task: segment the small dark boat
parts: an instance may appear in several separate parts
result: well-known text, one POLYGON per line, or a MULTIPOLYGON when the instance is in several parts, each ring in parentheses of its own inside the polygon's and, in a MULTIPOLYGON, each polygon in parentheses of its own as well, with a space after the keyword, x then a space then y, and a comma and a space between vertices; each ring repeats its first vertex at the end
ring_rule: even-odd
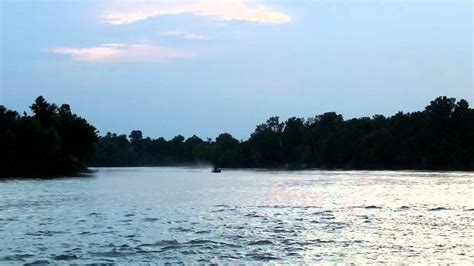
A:
POLYGON ((221 173, 221 169, 216 167, 215 167, 212 169, 212 173, 221 173))

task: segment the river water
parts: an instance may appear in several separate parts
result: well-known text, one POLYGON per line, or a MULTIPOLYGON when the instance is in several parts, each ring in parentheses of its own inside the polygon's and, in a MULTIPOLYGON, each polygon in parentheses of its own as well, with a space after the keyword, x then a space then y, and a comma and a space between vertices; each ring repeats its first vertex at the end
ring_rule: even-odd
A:
POLYGON ((210 173, 210 169, 188 168, 101 168, 89 177, 64 178, 43 180, 11 179, 0 181, 0 263, 127 263, 134 262, 207 263, 266 262, 277 263, 334 262, 360 263, 474 263, 474 173, 456 172, 372 171, 293 171, 225 170, 219 174, 210 173))

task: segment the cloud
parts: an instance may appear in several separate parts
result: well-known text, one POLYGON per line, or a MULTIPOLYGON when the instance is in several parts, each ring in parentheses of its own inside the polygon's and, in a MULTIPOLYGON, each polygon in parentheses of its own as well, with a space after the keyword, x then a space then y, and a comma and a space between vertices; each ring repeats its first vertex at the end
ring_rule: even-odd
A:
POLYGON ((284 24, 290 22, 290 17, 286 14, 282 13, 264 5, 249 5, 240 0, 226 0, 222 1, 210 0, 201 0, 186 4, 181 2, 173 3, 166 3, 150 5, 138 5, 128 6, 127 9, 110 11, 105 14, 103 18, 105 22, 117 25, 134 23, 145 20, 157 16, 187 14, 193 14, 199 16, 210 16, 219 21, 230 21, 234 20, 270 24, 284 24))
POLYGON ((207 38, 202 35, 191 33, 179 31, 167 31, 165 32, 158 33, 161 35, 166 36, 172 36, 181 37, 185 39, 192 40, 203 40, 207 38))
POLYGON ((183 50, 155 45, 143 44, 123 45, 125 44, 104 44, 100 46, 85 48, 73 48, 63 47, 50 49, 49 52, 57 54, 70 56, 75 61, 94 63, 97 62, 158 62, 170 59, 185 59, 195 57, 192 53, 183 50))

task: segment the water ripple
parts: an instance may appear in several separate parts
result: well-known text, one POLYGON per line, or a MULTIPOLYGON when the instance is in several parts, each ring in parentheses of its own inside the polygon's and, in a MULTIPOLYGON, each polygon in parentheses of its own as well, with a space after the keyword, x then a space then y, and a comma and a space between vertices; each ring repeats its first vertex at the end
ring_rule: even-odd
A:
POLYGON ((0 264, 42 265, 47 264, 194 264, 227 264, 280 263, 284 264, 339 263, 374 264, 382 263, 405 264, 468 264, 474 260, 474 230, 472 226, 474 215, 470 194, 474 186, 474 174, 410 172, 326 171, 277 172, 253 171, 226 171, 219 175, 211 175, 204 171, 187 172, 178 168, 140 168, 123 170, 99 171, 94 178, 85 180, 72 178, 44 182, 12 181, 0 185, 0 264))

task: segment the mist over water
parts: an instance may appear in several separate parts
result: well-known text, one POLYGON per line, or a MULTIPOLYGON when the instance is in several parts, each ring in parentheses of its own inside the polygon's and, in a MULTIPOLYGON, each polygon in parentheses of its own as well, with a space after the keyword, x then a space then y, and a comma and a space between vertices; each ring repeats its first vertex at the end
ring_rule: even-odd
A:
POLYGON ((225 170, 220 174, 212 174, 208 168, 101 168, 90 177, 37 180, 12 179, 0 181, 0 263, 84 263, 131 262, 212 263, 257 262, 293 263, 304 262, 408 263, 474 263, 474 173, 459 172, 367 171, 289 171, 225 170))

